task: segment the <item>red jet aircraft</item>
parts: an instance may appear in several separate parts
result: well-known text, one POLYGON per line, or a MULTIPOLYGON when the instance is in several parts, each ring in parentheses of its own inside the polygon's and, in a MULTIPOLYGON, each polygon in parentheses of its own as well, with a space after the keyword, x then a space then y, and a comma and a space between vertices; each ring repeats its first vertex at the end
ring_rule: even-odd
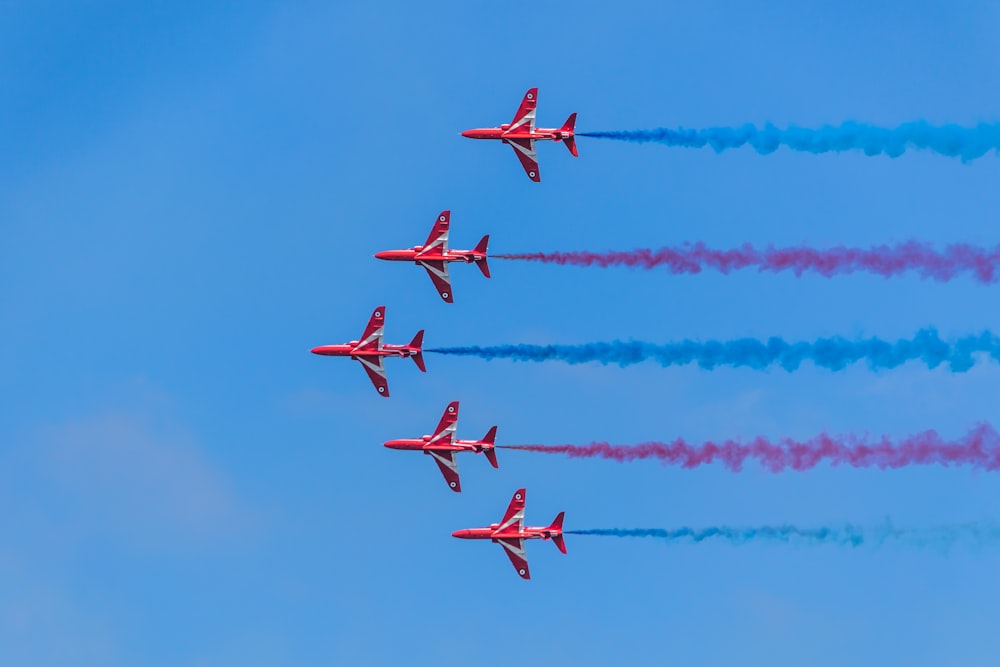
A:
POLYGON ((411 357, 422 372, 426 372, 421 349, 424 331, 420 329, 408 345, 391 345, 382 343, 385 313, 385 306, 378 306, 373 313, 359 341, 354 341, 344 344, 323 345, 312 348, 311 353, 326 356, 347 356, 361 363, 380 395, 389 397, 389 390, 383 361, 385 357, 411 357))
POLYGON ((481 440, 460 440, 455 438, 459 407, 459 401, 454 401, 448 405, 433 435, 425 435, 420 438, 391 440, 384 443, 385 448, 420 451, 433 457, 450 488, 456 492, 460 492, 461 488, 457 465, 454 455, 458 452, 484 453, 492 466, 498 468, 494 444, 497 429, 494 425, 481 440))
POLYGON ((454 537, 465 539, 489 539, 503 547, 514 567, 523 579, 531 579, 524 546, 524 539, 551 539, 562 553, 566 553, 562 527, 565 512, 560 512, 548 527, 527 527, 523 526, 524 516, 525 496, 526 490, 523 488, 516 491, 501 522, 492 524, 487 528, 464 529, 453 532, 454 537))
POLYGON ((484 236, 473 250, 448 250, 448 240, 450 221, 450 211, 446 210, 440 213, 425 244, 405 250, 394 250, 378 252, 374 256, 378 259, 393 261, 412 261, 424 267, 444 301, 452 303, 453 297, 447 263, 458 262, 475 263, 486 277, 491 277, 487 261, 487 247, 489 235, 484 236))
POLYGON ((544 140, 563 141, 573 156, 578 156, 574 132, 576 113, 572 113, 561 128, 535 128, 535 122, 537 95, 537 88, 531 88, 525 95, 512 122, 498 127, 473 129, 462 132, 462 136, 475 139, 487 139, 498 140, 511 145, 530 179, 535 182, 541 182, 535 146, 535 140, 544 140))

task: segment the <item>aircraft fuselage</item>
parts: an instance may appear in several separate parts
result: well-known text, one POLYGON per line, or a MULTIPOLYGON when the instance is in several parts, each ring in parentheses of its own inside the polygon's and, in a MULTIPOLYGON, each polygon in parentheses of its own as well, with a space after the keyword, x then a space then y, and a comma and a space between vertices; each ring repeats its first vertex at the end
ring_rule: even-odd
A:
POLYGON ((377 349, 367 349, 361 350, 357 349, 358 341, 354 341, 344 344, 323 345, 312 348, 311 353, 326 356, 348 356, 353 358, 364 357, 410 357, 420 351, 405 345, 397 345, 385 344, 377 349))
POLYGON ((498 127, 470 129, 462 132, 462 137, 485 140, 500 140, 506 142, 512 140, 547 140, 560 141, 573 137, 573 132, 555 128, 536 128, 532 131, 522 131, 516 130, 512 132, 508 131, 508 125, 498 127))
POLYGON ((466 451, 478 453, 487 449, 487 444, 480 441, 455 439, 448 443, 428 445, 433 436, 426 435, 421 438, 396 439, 384 442, 384 446, 391 449, 425 451, 448 451, 459 452, 466 451))
POLYGON ((394 261, 432 262, 436 261, 443 262, 459 262, 472 263, 486 259, 486 253, 473 250, 449 250, 444 253, 433 253, 421 254, 424 246, 416 246, 410 249, 382 251, 375 253, 374 257, 381 260, 394 261))
POLYGON ((548 527, 523 527, 520 531, 498 530, 499 524, 494 524, 489 527, 465 529, 454 531, 451 536, 462 539, 488 539, 494 542, 500 539, 539 539, 548 540, 562 534, 562 530, 553 530, 548 527))

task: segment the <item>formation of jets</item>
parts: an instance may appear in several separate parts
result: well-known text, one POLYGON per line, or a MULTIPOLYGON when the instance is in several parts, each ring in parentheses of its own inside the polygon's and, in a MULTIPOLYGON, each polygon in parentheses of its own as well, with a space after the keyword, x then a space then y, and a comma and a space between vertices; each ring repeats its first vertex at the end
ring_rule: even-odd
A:
MULTIPOLYGON (((453 250, 448 247, 451 211, 445 210, 439 214, 424 245, 400 250, 388 250, 375 253, 375 259, 412 262, 425 269, 442 299, 449 304, 455 302, 448 267, 455 262, 475 264, 486 278, 490 278, 487 250, 490 235, 485 235, 472 250, 453 250)), ((311 352, 318 355, 348 357, 360 363, 377 391, 383 398, 390 395, 384 360, 388 357, 412 358, 421 372, 426 372, 422 347, 424 331, 420 329, 408 345, 383 344, 386 306, 377 306, 360 338, 346 343, 322 345, 312 348, 311 352)), ((451 491, 461 492, 461 484, 455 455, 462 452, 483 454, 493 468, 498 468, 495 447, 497 427, 493 426, 480 440, 463 440, 456 437, 459 402, 454 400, 446 408, 433 434, 387 441, 383 444, 388 449, 419 451, 434 459, 451 491)), ((499 127, 468 130, 461 134, 468 138, 498 140, 512 146, 526 173, 533 182, 540 182, 535 142, 539 140, 563 141, 573 156, 578 156, 574 135, 575 113, 558 129, 535 128, 537 88, 531 88, 525 95, 512 122, 499 127)), ((566 553, 562 527, 564 515, 561 511, 548 527, 524 527, 525 488, 516 491, 501 521, 487 527, 458 530, 452 536, 463 539, 487 539, 502 546, 520 577, 531 579, 524 544, 527 539, 551 540, 562 553, 566 553)))

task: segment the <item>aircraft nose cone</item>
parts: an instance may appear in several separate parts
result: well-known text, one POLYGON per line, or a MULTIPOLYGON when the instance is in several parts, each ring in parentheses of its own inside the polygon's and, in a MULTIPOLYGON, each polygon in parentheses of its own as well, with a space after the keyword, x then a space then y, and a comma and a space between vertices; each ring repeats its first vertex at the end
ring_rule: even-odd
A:
POLYGON ((457 530, 452 533, 452 536, 458 538, 463 538, 463 539, 468 537, 469 533, 468 529, 464 529, 460 530, 457 530))
POLYGON ((468 130, 461 132, 462 137, 473 138, 475 133, 474 130, 468 130))
POLYGON ((320 355, 323 354, 323 346, 318 346, 311 349, 311 353, 320 355))
POLYGON ((388 254, 390 254, 386 251, 382 251, 375 253, 374 256, 377 259, 388 259, 388 254))

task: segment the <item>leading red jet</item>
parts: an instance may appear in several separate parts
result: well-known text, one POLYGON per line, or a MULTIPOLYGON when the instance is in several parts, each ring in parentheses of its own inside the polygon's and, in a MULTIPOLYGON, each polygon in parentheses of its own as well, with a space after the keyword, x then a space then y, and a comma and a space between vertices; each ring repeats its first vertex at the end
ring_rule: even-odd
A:
POLYGON ((404 250, 380 251, 373 256, 378 259, 393 261, 412 261, 424 267, 444 301, 453 304, 453 297, 447 263, 456 262, 475 263, 486 277, 491 278, 487 260, 487 247, 489 235, 484 236, 473 250, 448 250, 448 241, 450 222, 450 210, 445 210, 440 213, 425 244, 404 250))
POLYGON ((497 426, 492 426, 481 440, 461 440, 455 438, 459 409, 459 401, 454 401, 447 406, 433 435, 425 435, 420 438, 389 440, 383 444, 386 448, 421 451, 434 459, 451 489, 456 492, 461 492, 461 487, 455 454, 461 452, 483 453, 494 468, 499 468, 495 451, 495 441, 497 426))
POLYGON ((551 539, 562 553, 566 553, 562 526, 565 512, 560 512, 548 527, 526 527, 523 525, 526 489, 522 488, 516 491, 501 522, 492 524, 487 528, 464 529, 453 532, 452 536, 463 539, 489 539, 503 547, 515 569, 523 579, 531 579, 524 546, 525 539, 551 539))
POLYGON ((424 330, 418 331, 411 342, 406 345, 382 344, 385 313, 385 306, 378 306, 374 311, 362 335, 361 339, 344 344, 323 345, 312 348, 311 353, 326 356, 347 356, 360 362, 380 395, 389 397, 389 390, 383 361, 385 357, 411 357, 421 372, 427 372, 422 355, 422 342, 424 330))
POLYGON ((486 139, 499 140, 512 146, 526 173, 533 182, 540 182, 540 175, 535 146, 535 140, 544 140, 563 141, 573 156, 578 156, 574 131, 576 112, 572 113, 561 128, 535 128, 535 120, 538 88, 531 88, 526 93, 512 122, 498 127, 473 129, 462 132, 462 136, 475 139, 486 139))

